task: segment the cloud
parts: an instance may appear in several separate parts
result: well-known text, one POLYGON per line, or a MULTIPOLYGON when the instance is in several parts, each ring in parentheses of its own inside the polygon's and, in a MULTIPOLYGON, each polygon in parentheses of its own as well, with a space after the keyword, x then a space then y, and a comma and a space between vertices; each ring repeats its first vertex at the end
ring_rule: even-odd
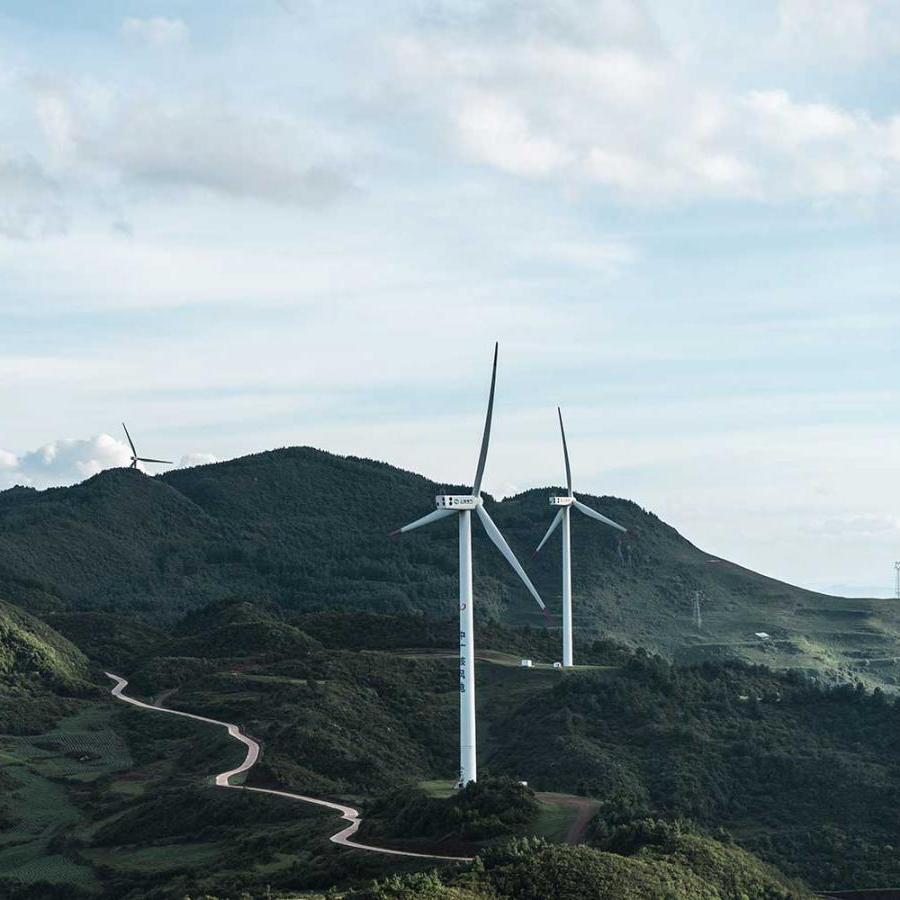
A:
POLYGON ((162 17, 140 18, 129 17, 123 20, 121 27, 121 33, 125 37, 151 47, 165 47, 183 45, 189 41, 189 28, 183 20, 162 17))
POLYGON ((820 522, 814 529, 824 536, 850 539, 887 538, 900 535, 900 517, 886 514, 846 514, 842 516, 828 518, 820 522))
POLYGON ((482 92, 474 92, 461 103, 458 119, 459 133, 464 149, 476 158, 516 175, 531 176, 545 175, 570 163, 572 154, 566 147, 550 138, 542 137, 532 133, 524 113, 506 98, 482 92))
POLYGON ((504 0, 474 0, 464 3, 454 0, 435 0, 423 6, 418 17, 419 24, 435 29, 446 30, 499 37, 510 40, 529 40, 539 33, 553 40, 589 46, 601 42, 632 46, 646 46, 659 44, 658 30, 643 0, 504 0))
MULTIPOLYGON (((525 179, 555 180, 565 187, 605 188, 626 200, 641 202, 719 198, 774 202, 792 198, 820 200, 896 197, 900 192, 900 115, 878 115, 821 101, 805 102, 784 89, 729 89, 719 81, 705 80, 696 68, 663 46, 648 23, 640 18, 625 37, 619 28, 598 26, 576 36, 564 28, 535 28, 516 40, 468 27, 410 30, 393 44, 394 58, 410 89, 419 92, 459 153, 470 161, 525 179)), ((532 24, 540 19, 532 2, 532 24)))
POLYGON ((349 177, 314 149, 320 138, 313 126, 285 113, 257 114, 240 113, 200 100, 191 103, 162 105, 150 100, 129 105, 122 118, 115 121, 103 139, 85 144, 85 151, 96 159, 112 165, 123 177, 161 186, 201 188, 235 197, 250 197, 278 203, 317 206, 329 204, 351 188, 349 177))
POLYGON ((213 464, 219 462, 218 456, 210 453, 192 452, 182 456, 177 466, 178 469, 204 465, 213 464))
POLYGON ((71 84, 43 81, 32 84, 34 114, 45 140, 45 153, 74 189, 92 186, 104 204, 117 193, 133 197, 136 186, 152 191, 204 191, 234 198, 250 198, 279 204, 315 207, 326 206, 354 189, 350 173, 353 141, 319 123, 276 108, 265 110, 241 108, 202 93, 166 100, 154 94, 133 95, 92 83, 71 84))
POLYGON ((0 488, 23 485, 41 488, 79 482, 105 469, 130 465, 130 452, 126 444, 106 434, 100 434, 88 439, 61 439, 48 443, 37 449, 18 456, 8 451, 0 451, 0 488))
POLYGON ((895 50, 900 46, 900 24, 897 19, 897 7, 893 0, 780 0, 778 10, 779 27, 777 41, 785 51, 808 58, 837 57, 854 63, 895 50))
MULTIPOLYGON (((0 490, 17 485, 31 486, 41 489, 49 487, 74 484, 110 468, 131 466, 131 452, 127 443, 104 433, 86 439, 61 439, 53 441, 20 456, 10 451, 0 448, 0 490)), ((218 456, 205 452, 192 452, 182 456, 176 468, 184 468, 218 462, 218 456)), ((163 471, 165 467, 151 466, 151 472, 163 471)), ((147 468, 141 465, 142 472, 147 468)))
POLYGON ((33 158, 5 159, 0 154, 0 235, 17 240, 35 239, 66 233, 67 219, 62 205, 58 186, 33 158))

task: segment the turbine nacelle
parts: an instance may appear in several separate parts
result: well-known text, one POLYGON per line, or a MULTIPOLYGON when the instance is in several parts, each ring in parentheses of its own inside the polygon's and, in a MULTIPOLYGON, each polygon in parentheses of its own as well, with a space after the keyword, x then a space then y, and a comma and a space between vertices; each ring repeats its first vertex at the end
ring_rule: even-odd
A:
POLYGON ((472 495, 438 495, 434 498, 437 509, 444 509, 473 510, 483 503, 480 497, 472 495))
POLYGON ((147 463, 152 463, 172 466, 173 462, 159 459, 139 457, 136 450, 134 443, 123 421, 122 425, 132 452, 131 456, 130 469, 138 470, 138 464, 142 462, 147 463))
POLYGON ((549 499, 550 506, 559 507, 564 507, 573 505, 574 497, 570 496, 551 496, 549 499))

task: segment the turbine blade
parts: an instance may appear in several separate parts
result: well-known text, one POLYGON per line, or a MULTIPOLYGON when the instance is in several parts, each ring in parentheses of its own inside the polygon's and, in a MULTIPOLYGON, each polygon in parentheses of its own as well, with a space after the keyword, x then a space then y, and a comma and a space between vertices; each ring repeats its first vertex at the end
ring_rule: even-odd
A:
POLYGON ((495 342, 495 347, 490 391, 486 417, 478 463, 472 492, 476 496, 480 496, 482 479, 484 471, 490 438, 498 359, 498 342, 495 342))
POLYGON ((131 448, 133 456, 136 457, 136 451, 135 446, 126 427, 123 421, 122 425, 131 448))
POLYGON ((586 515, 623 532, 627 532, 627 529, 610 519, 597 512, 575 498, 573 504, 579 511, 586 515))
POLYGON ((497 547, 523 582, 538 604, 541 609, 545 608, 543 601, 503 536, 487 512, 482 505, 477 505, 476 511, 489 537, 497 547))
POLYGON ((568 492, 569 496, 573 497, 573 491, 571 471, 566 439, 561 412, 561 410, 558 406, 558 413, 562 439, 564 453, 568 492))
POLYGON ((389 533, 392 537, 415 529, 455 514, 457 510, 443 509, 436 509, 430 513, 401 528, 389 533))
POLYGON ((137 461, 172 465, 174 461, 168 461, 159 459, 147 458, 143 458, 137 457, 137 461))
POLYGON ((560 508, 553 520, 549 528, 544 537, 534 552, 535 557, 537 555, 555 530, 560 524, 563 518, 564 512, 564 508, 560 508))

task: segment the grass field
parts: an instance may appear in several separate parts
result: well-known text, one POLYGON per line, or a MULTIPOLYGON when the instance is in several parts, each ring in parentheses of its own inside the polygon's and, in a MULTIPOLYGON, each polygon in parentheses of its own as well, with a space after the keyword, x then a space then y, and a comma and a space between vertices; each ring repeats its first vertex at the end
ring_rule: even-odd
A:
POLYGON ((163 844, 145 847, 92 848, 82 851, 85 858, 93 864, 124 871, 148 874, 158 872, 189 871, 206 865, 219 859, 226 851, 222 844, 215 842, 201 842, 186 844, 182 842, 177 844, 163 844))
POLYGON ((74 856, 53 851, 54 845, 84 825, 84 817, 70 797, 69 786, 86 785, 131 767, 132 759, 124 742, 110 726, 111 710, 106 703, 84 703, 76 714, 60 721, 52 731, 37 736, 0 738, 0 755, 13 786, 6 801, 15 825, 0 834, 0 877, 24 882, 45 881, 91 887, 97 884, 92 868, 77 861, 74 856))
POLYGON ((535 833, 551 841, 557 842, 578 843, 583 839, 585 831, 590 821, 600 808, 601 804, 595 800, 573 795, 538 792, 537 797, 541 808, 537 821, 534 826, 535 833))
POLYGON ((16 739, 15 752, 4 754, 16 762, 4 768, 12 782, 12 790, 6 800, 15 825, 0 833, 0 878, 28 882, 41 880, 59 883, 70 882, 89 887, 96 883, 92 869, 52 852, 53 841, 77 826, 82 818, 76 806, 70 801, 64 786, 32 766, 32 749, 42 763, 41 751, 31 747, 25 739, 16 739))

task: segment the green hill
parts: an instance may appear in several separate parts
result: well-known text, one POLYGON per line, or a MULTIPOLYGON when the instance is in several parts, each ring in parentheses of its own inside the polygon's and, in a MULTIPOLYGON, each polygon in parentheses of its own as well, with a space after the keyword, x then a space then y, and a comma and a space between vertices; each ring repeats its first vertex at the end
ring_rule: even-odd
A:
MULTIPOLYGON (((900 826, 900 770, 897 765, 900 706, 881 692, 818 685, 800 676, 732 662, 685 667, 609 644, 590 649, 595 666, 568 672, 518 667, 517 658, 485 650, 477 667, 480 775, 526 780, 536 790, 582 795, 600 802, 592 837, 602 849, 622 847, 621 829, 650 817, 690 818, 708 833, 724 826, 741 847, 818 887, 891 885, 900 879, 900 867, 893 849, 900 826)), ((240 724, 265 745, 262 760, 249 776, 250 785, 287 787, 303 793, 376 797, 364 812, 363 838, 401 838, 399 848, 420 850, 450 840, 443 852, 456 852, 459 840, 480 835, 459 830, 470 813, 442 805, 416 788, 419 782, 451 778, 457 767, 458 694, 453 621, 334 612, 292 614, 241 600, 200 609, 173 628, 171 642, 124 673, 135 693, 151 696, 168 690, 167 705, 240 724), (230 655, 171 657, 169 647, 191 641, 197 651, 219 621, 251 625, 246 645, 230 644, 230 655), (305 635, 300 644, 278 644, 284 632, 305 635)), ((481 631, 505 648, 547 638, 545 633, 497 626, 481 631)), ((489 823, 489 834, 509 834, 502 817, 489 823)), ((478 812, 479 828, 494 815, 491 809, 478 812)))
POLYGON ((89 691, 87 659, 74 645, 51 628, 12 604, 0 600, 0 733, 23 733, 40 731, 65 713, 67 706, 65 698, 89 691))
MULTIPOLYGON (((595 666, 569 672, 517 666, 517 656, 482 648, 478 670, 480 789, 498 775, 543 790, 586 796, 598 816, 580 832, 593 846, 588 850, 537 849, 504 863, 477 890, 515 897, 514 886, 549 872, 573 872, 572 889, 597 882, 612 898, 622 879, 642 886, 646 896, 778 897, 782 878, 760 866, 759 858, 816 887, 893 885, 900 876, 894 845, 900 826, 900 772, 896 765, 899 706, 882 694, 813 684, 799 676, 734 663, 679 666, 600 641, 588 651, 595 666), (682 841, 658 832, 687 816, 697 825, 682 841), (647 826, 648 819, 665 819, 666 826, 647 826)), ((145 625, 122 632, 120 616, 103 613, 61 616, 70 634, 129 634, 145 649, 122 670, 134 695, 152 697, 166 691, 166 706, 237 723, 263 744, 263 758, 247 777, 251 786, 278 786, 316 796, 346 797, 364 809, 363 835, 421 851, 472 841, 483 847, 511 834, 549 833, 524 803, 473 796, 471 805, 456 795, 443 802, 417 790, 416 783, 451 778, 457 763, 458 696, 453 619, 294 610, 236 599, 196 610, 164 632, 145 625)), ((136 767, 85 789, 78 772, 101 762, 44 755, 74 731, 88 733, 98 748, 116 743, 83 725, 60 725, 59 736, 36 738, 31 755, 37 774, 62 766, 76 778, 66 792, 81 825, 70 840, 61 825, 55 844, 79 867, 105 879, 104 867, 114 862, 121 882, 141 897, 141 877, 154 878, 163 898, 261 888, 266 884, 293 891, 348 883, 398 868, 398 861, 347 854, 327 845, 334 821, 280 831, 276 846, 254 807, 218 794, 211 799, 224 826, 195 832, 182 808, 200 802, 200 795, 181 796, 179 786, 199 791, 209 774, 237 764, 241 752, 220 730, 103 700, 90 705, 99 724, 123 738, 136 767), (180 874, 142 867, 151 859, 189 867, 180 874)), ((548 632, 488 624, 479 633, 500 648, 544 648, 548 632)), ((24 817, 31 796, 61 787, 38 781, 20 788, 17 814, 24 817)), ((91 654, 102 652, 102 641, 91 637, 91 654)), ((22 758, 21 741, 8 744, 22 758)))
POLYGON ((812 900, 815 894, 738 848, 661 823, 648 823, 648 839, 626 854, 605 852, 587 846, 569 847, 523 839, 489 851, 461 873, 424 873, 387 879, 354 896, 364 900, 548 900, 682 900, 812 900))
MULTIPOLYGON (((68 489, 0 491, 0 591, 43 616, 94 609, 163 625, 214 600, 245 595, 296 611, 359 610, 392 614, 417 612, 444 617, 454 609, 457 557, 453 523, 443 522, 391 542, 387 532, 427 511, 436 492, 450 488, 380 462, 336 456, 308 448, 289 448, 150 478, 128 469, 110 470, 68 489)), ((784 584, 723 561, 716 562, 659 519, 625 499, 585 498, 629 529, 626 539, 581 517, 574 518, 577 653, 600 636, 654 649, 673 659, 692 663, 734 657, 774 666, 799 668, 833 681, 861 680, 870 685, 896 685, 900 676, 900 621, 895 603, 827 597, 784 584), (695 588, 704 591, 704 629, 698 635, 690 625, 690 598, 695 588)), ((558 624, 559 616, 559 546, 553 540, 535 561, 528 561, 549 520, 546 489, 528 491, 501 503, 485 500, 516 552, 526 561, 558 624)), ((479 529, 475 529, 476 612, 480 619, 545 627, 536 607, 479 529)))
POLYGON ((85 679, 87 672, 87 662, 80 650, 62 636, 33 616, 7 602, 0 600, 0 677, 35 676, 60 684, 78 682, 85 679))

